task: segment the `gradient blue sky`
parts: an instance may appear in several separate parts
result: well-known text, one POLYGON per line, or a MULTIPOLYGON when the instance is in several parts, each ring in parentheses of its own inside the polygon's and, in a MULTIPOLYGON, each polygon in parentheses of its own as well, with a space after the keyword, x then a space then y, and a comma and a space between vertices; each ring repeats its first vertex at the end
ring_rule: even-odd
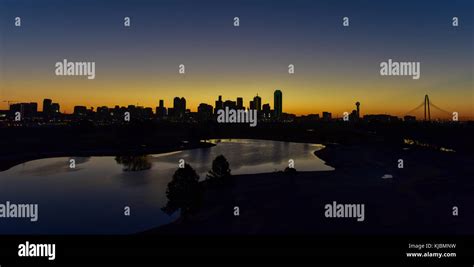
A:
MULTIPOLYGON (((256 93, 262 96, 263 102, 273 104, 273 90, 282 89, 284 96, 284 111, 298 114, 317 113, 326 110, 336 113, 352 110, 354 101, 361 101, 363 113, 388 113, 400 115, 421 103, 425 94, 429 94, 432 101, 447 110, 461 112, 461 116, 473 116, 473 0, 455 1, 383 1, 239 0, 230 1, 206 0, 109 1, 75 0, 0 0, 0 69, 0 100, 40 101, 47 97, 59 102, 64 112, 70 112, 74 105, 119 105, 136 104, 155 107, 161 98, 169 106, 174 96, 185 96, 192 111, 200 102, 213 103, 218 94, 230 99, 243 95, 246 105, 256 93), (96 61, 97 79, 92 81, 74 77, 58 77, 54 75, 54 63, 64 58, 81 61, 96 61), (389 58, 400 61, 421 61, 421 80, 416 80, 406 77, 380 77, 379 64, 389 58), (133 27, 127 29, 123 27, 123 16, 131 16, 133 27), (177 75, 178 64, 185 64, 188 72, 185 76, 177 75), (13 18, 22 16, 22 28, 13 27, 13 18), (351 25, 348 29, 341 26, 343 16, 349 16, 351 25), (452 16, 460 17, 460 28, 451 27, 452 16), (241 26, 236 28, 231 25, 234 16, 241 17, 241 26), (287 75, 288 63, 296 66, 296 75, 287 75)), ((0 103, 0 108, 7 108, 5 103, 0 103)))

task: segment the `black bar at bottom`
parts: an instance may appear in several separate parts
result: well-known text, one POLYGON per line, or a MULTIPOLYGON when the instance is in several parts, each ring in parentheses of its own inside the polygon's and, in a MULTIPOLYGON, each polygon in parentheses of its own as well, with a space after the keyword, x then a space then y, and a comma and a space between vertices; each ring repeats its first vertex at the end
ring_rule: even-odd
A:
POLYGON ((474 266, 474 236, 309 236, 177 236, 155 235, 105 236, 15 236, 0 236, 0 267, 7 267, 17 264, 34 266, 43 265, 73 264, 82 265, 122 265, 135 266, 143 264, 153 264, 158 266, 171 265, 191 265, 202 264, 219 266, 233 264, 286 265, 290 266, 302 264, 334 264, 351 265, 358 264, 380 266, 390 265, 395 266, 419 265, 462 266, 474 266), (45 257, 18 257, 18 246, 27 242, 37 244, 55 244, 55 260, 49 260, 45 257), (440 258, 428 255, 407 257, 407 253, 450 253, 440 258), (409 248, 409 244, 431 244, 431 248, 409 248), (449 247, 455 244, 455 248, 449 247))

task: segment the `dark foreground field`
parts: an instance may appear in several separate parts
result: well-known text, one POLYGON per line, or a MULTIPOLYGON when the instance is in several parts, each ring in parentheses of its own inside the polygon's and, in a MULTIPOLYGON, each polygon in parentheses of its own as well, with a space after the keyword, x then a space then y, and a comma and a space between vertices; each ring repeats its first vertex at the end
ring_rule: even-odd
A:
POLYGON ((203 206, 199 212, 186 221, 182 220, 144 232, 148 234, 317 234, 469 234, 474 234, 474 210, 471 206, 474 202, 474 159, 454 153, 438 152, 426 149, 393 147, 333 145, 315 153, 337 170, 326 172, 302 172, 291 174, 282 172, 234 176, 232 184, 207 190, 203 206), (345 204, 365 204, 365 221, 357 222, 355 218, 326 218, 324 206, 333 202, 345 204), (397 158, 404 158, 404 169, 397 169, 397 158), (233 206, 240 206, 240 215, 236 218, 233 213, 233 206), (459 216, 453 216, 453 206, 459 207, 459 216), (391 174, 394 178, 382 179, 384 174, 391 174))
MULTIPOLYGON (((244 138, 325 144, 326 148, 315 154, 336 170, 328 172, 307 172, 287 173, 281 172, 232 176, 232 182, 224 186, 207 188, 201 209, 187 220, 182 220, 147 231, 148 234, 332 234, 474 234, 474 210, 471 206, 474 202, 474 141, 474 123, 466 123, 365 123, 323 122, 299 124, 260 124, 255 128, 209 124, 190 124, 154 123, 100 127, 92 125, 40 128, 18 128, 0 129, 0 171, 29 160, 45 157, 144 154, 151 154, 210 145, 199 140, 214 138, 244 138), (326 218, 324 206, 334 202, 341 204, 365 204, 365 221, 357 222, 355 218, 326 218), (399 158, 404 160, 404 169, 397 168, 399 158), (234 216, 234 206, 240 207, 240 216, 234 216), (408 139, 416 141, 415 145, 403 144, 408 139), (458 208, 458 216, 453 216, 453 206, 458 208)), ((294 166, 298 171, 298 161, 294 166)))

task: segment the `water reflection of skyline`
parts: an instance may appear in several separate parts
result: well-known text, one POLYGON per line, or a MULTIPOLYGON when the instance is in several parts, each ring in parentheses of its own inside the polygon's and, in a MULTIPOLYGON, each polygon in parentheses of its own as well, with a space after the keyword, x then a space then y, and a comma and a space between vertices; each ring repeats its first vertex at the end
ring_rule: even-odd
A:
POLYGON ((33 225, 27 222, 17 221, 0 221, 0 233, 99 233, 104 234, 131 233, 147 229, 171 222, 177 216, 171 217, 159 210, 166 204, 166 188, 178 166, 179 160, 183 159, 192 166, 203 180, 209 170, 215 157, 221 154, 225 155, 230 164, 232 174, 246 174, 266 172, 281 171, 288 165, 288 158, 295 160, 296 169, 300 171, 306 170, 323 171, 332 169, 312 153, 320 147, 312 144, 290 143, 261 140, 230 140, 213 147, 179 151, 168 153, 121 158, 118 162, 114 156, 100 157, 72 157, 50 158, 30 161, 0 173, 0 193, 1 199, 19 203, 38 203, 40 207, 40 220, 33 225), (123 205, 131 205, 133 216, 123 221, 123 205), (72 170, 69 167, 69 159, 76 159, 76 169, 72 170))
POLYGON ((286 142, 263 140, 239 139, 218 139, 209 141, 218 145, 214 147, 188 150, 175 153, 166 157, 151 157, 151 162, 156 163, 164 162, 169 163, 177 163, 181 159, 185 159, 185 161, 193 166, 201 177, 208 171, 214 158, 221 154, 225 156, 231 165, 232 174, 244 174, 268 172, 272 172, 276 170, 283 170, 288 164, 288 159, 294 159, 296 169, 302 171, 317 171, 333 170, 332 167, 325 165, 323 161, 315 156, 313 152, 322 148, 323 146, 316 144, 286 142))

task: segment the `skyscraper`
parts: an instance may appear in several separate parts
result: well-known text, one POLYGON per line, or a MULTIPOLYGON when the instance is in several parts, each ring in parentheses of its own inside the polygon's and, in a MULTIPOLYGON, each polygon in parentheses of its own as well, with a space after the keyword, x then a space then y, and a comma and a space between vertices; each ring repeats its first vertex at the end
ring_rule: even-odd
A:
POLYGON ((271 109, 270 104, 267 103, 262 106, 262 109, 263 117, 269 119, 267 118, 271 118, 271 109))
POLYGON ((181 113, 183 117, 186 111, 186 100, 183 96, 181 99, 181 113))
POLYGON ((223 109, 223 104, 222 97, 220 94, 217 101, 215 101, 215 106, 214 110, 216 113, 219 109, 223 109))
POLYGON ((237 109, 241 109, 245 108, 243 106, 243 99, 242 97, 238 97, 237 100, 237 109))
POLYGON ((175 97, 173 101, 173 108, 175 112, 180 109, 181 102, 179 97, 175 97))
POLYGON ((42 108, 43 114, 48 115, 51 111, 52 100, 50 99, 44 99, 43 102, 43 110, 42 108))
POLYGON ((356 102, 355 104, 356 106, 357 118, 360 118, 360 102, 356 102))
POLYGON ((258 93, 257 96, 254 97, 253 101, 255 108, 257 111, 261 111, 262 106, 261 101, 261 97, 258 96, 258 93))
POLYGON ((162 118, 166 116, 166 108, 164 106, 164 100, 159 100, 159 105, 156 109, 156 115, 158 118, 162 118))
POLYGON ((274 112, 276 117, 280 117, 282 114, 282 94, 281 90, 275 90, 274 95, 274 112))
POLYGON ((252 110, 256 109, 255 104, 255 103, 253 100, 249 102, 249 109, 252 110))
POLYGON ((178 98, 180 97, 175 97, 173 103, 173 114, 169 114, 169 115, 173 115, 175 117, 183 117, 186 111, 186 101, 184 97, 178 98))
POLYGON ((201 103, 198 107, 198 119, 201 120, 207 120, 212 119, 213 109, 212 105, 209 105, 205 103, 201 103))

